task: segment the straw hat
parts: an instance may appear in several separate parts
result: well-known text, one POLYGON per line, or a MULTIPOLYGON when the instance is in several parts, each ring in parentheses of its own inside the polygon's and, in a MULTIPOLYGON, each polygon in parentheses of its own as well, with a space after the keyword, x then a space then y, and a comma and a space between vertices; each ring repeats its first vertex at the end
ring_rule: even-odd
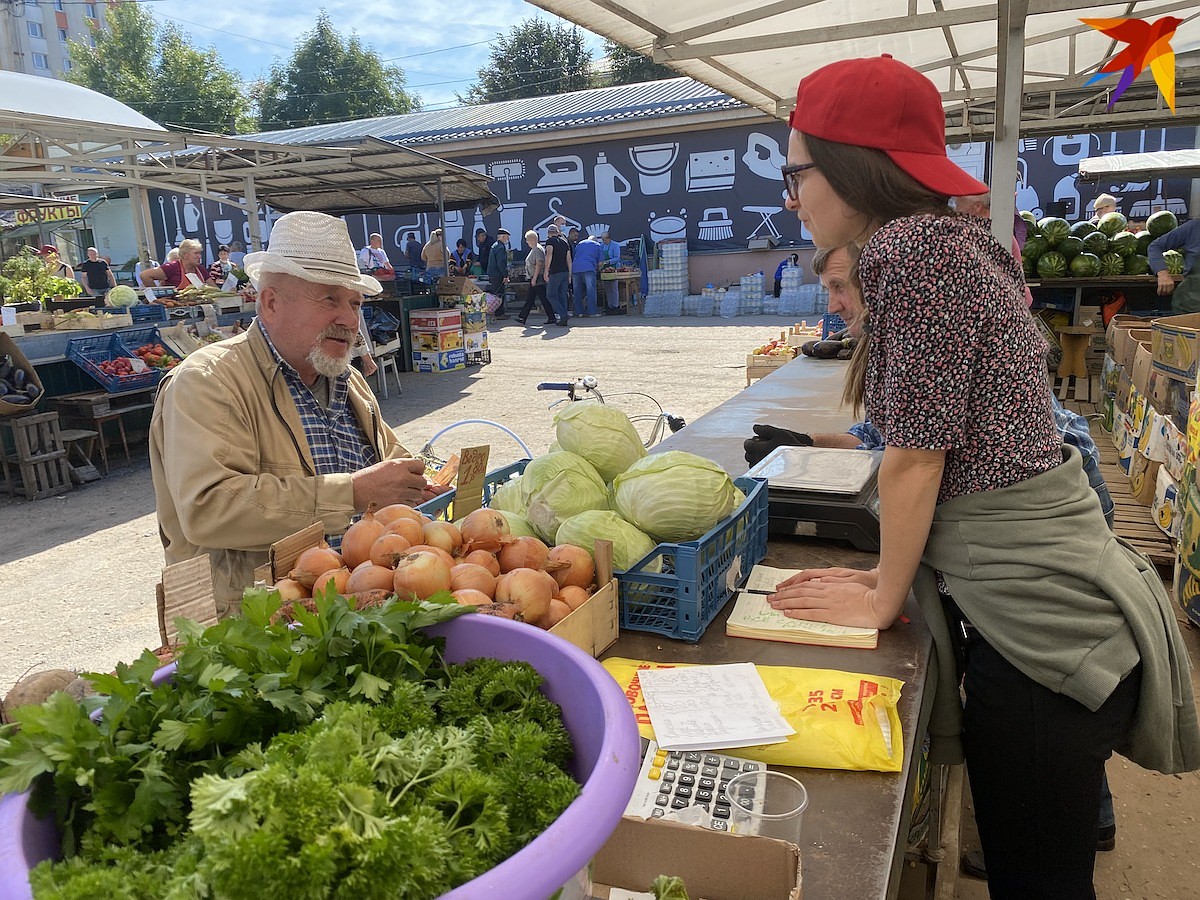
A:
POLYGON ((370 296, 382 293, 382 286, 375 278, 359 272, 357 257, 344 221, 326 214, 309 211, 297 211, 281 216, 272 227, 268 250, 246 254, 242 267, 256 288, 262 274, 271 272, 289 275, 311 282, 348 288, 370 296))

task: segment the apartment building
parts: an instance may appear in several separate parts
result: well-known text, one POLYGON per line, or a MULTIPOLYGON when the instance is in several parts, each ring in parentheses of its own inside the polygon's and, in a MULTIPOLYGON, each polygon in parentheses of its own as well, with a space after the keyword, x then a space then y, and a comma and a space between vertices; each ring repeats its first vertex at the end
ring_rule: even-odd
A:
POLYGON ((106 1, 86 2, 82 0, 0 0, 0 70, 14 71, 36 76, 59 78, 71 68, 68 39, 87 44, 92 39, 89 26, 92 22, 103 27, 106 1))

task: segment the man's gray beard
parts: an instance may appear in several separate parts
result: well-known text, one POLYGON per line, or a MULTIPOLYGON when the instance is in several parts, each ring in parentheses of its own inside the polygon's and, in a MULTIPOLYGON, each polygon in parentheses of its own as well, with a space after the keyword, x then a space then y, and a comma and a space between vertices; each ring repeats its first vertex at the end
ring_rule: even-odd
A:
POLYGON ((344 357, 333 357, 322 351, 319 345, 313 347, 307 358, 308 362, 318 374, 328 378, 336 378, 343 374, 349 368, 352 356, 351 349, 348 347, 344 357))

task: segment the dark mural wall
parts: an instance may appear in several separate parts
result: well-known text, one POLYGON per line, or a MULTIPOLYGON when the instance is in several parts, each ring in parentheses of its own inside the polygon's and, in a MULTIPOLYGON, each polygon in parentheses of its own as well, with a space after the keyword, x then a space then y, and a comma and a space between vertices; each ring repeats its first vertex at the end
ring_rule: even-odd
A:
MULTIPOLYGON (((785 209, 779 169, 786 152, 786 125, 734 127, 627 141, 613 140, 542 150, 474 155, 452 161, 488 175, 502 207, 484 217, 479 210, 448 213, 444 228, 451 248, 460 236, 472 244, 475 228, 484 227, 491 235, 502 225, 513 234, 512 247, 524 251, 523 232, 533 228, 544 240, 546 227, 558 213, 583 232, 610 231, 615 241, 641 236, 650 241, 686 238, 692 251, 745 249, 750 237, 774 236, 782 245, 810 243, 795 216, 785 209)), ((1022 139, 1016 186, 1017 205, 1038 215, 1060 214, 1072 222, 1090 216, 1086 206, 1101 192, 1115 193, 1129 218, 1142 219, 1161 207, 1186 217, 1190 183, 1183 179, 1086 185, 1078 182, 1078 161, 1090 156, 1189 148, 1194 144, 1194 128, 1166 129, 1022 139)), ((235 253, 249 245, 249 226, 240 209, 169 192, 151 192, 150 204, 158 259, 185 237, 199 239, 210 262, 220 243, 232 244, 235 253)), ((355 246, 363 246, 369 233, 379 231, 393 263, 403 264, 405 235, 416 230, 423 240, 438 223, 436 213, 415 216, 359 215, 346 217, 355 246)), ((950 155, 973 176, 990 183, 989 145, 979 143, 951 146, 950 155)), ((278 214, 265 208, 259 215, 264 237, 278 214)))

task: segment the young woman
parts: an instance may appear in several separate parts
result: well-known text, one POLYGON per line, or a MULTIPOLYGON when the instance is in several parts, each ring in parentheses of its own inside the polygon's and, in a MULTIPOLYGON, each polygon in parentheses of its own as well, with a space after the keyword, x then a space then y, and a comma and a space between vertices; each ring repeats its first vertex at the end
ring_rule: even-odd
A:
POLYGON ((862 405, 886 442, 879 473, 881 548, 879 567, 867 573, 841 569, 809 570, 781 584, 771 603, 792 616, 850 625, 891 626, 913 589, 938 648, 939 673, 930 728, 932 762, 967 762, 992 898, 1093 898, 1092 876, 1103 763, 1115 749, 1141 765, 1171 773, 1200 767, 1200 739, 1184 648, 1168 598, 1153 567, 1109 532, 1075 448, 1064 448, 1051 415, 1044 345, 1025 309, 1021 268, 980 219, 952 213, 948 198, 988 191, 946 157, 942 100, 931 81, 888 56, 831 63, 800 81, 786 166, 787 203, 823 248, 856 242, 866 318, 864 339, 846 391, 856 408, 862 405), (965 709, 959 703, 954 650, 965 652, 965 709))

